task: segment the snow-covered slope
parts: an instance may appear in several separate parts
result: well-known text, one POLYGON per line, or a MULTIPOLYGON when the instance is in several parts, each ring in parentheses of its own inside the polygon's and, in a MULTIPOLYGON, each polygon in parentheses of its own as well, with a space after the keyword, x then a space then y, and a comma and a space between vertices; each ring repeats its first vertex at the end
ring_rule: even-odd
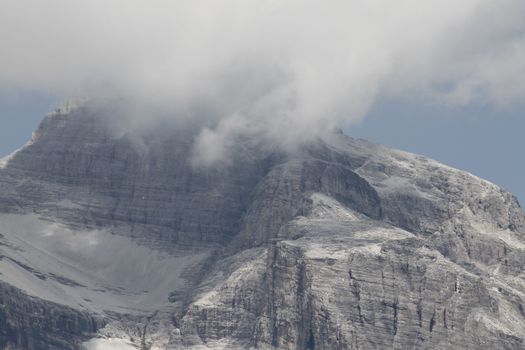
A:
POLYGON ((196 272, 192 271, 209 257, 210 251, 205 249, 166 253, 143 246, 124 236, 101 230, 89 230, 73 229, 58 223, 43 219, 34 214, 22 215, 5 214, 0 216, 1 228, 2 259, 0 265, 2 280, 30 295, 75 308, 99 313, 108 312, 131 314, 149 314, 159 309, 168 307, 172 304, 168 300, 169 293, 186 291, 192 284, 183 276, 196 272))
POLYGON ((238 139, 229 163, 205 169, 192 166, 191 149, 196 130, 193 126, 134 133, 116 132, 99 110, 86 103, 59 109, 46 117, 30 143, 3 163, 0 173, 0 289, 2 293, 0 313, 0 346, 21 349, 74 349, 83 346, 90 349, 395 349, 522 349, 525 345, 525 217, 515 198, 494 184, 423 157, 335 134, 309 143, 294 152, 285 153, 257 144, 256 140, 238 139))

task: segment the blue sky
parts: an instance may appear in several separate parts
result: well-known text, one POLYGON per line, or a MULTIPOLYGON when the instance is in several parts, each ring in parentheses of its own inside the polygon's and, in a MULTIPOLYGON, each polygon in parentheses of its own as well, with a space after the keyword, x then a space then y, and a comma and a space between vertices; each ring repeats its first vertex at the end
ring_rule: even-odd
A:
POLYGON ((19 92, 15 93, 0 93, 0 155, 3 156, 13 151, 18 148, 30 139, 32 132, 35 131, 44 114, 53 110, 57 103, 57 97, 34 92, 28 92, 24 93, 19 92))
POLYGON ((520 199, 520 203, 525 203, 525 184, 523 180, 525 172, 525 163, 522 158, 525 147, 525 108, 514 106, 508 109, 502 108, 495 109, 489 106, 472 106, 461 108, 452 108, 424 105, 411 105, 395 103, 384 103, 371 111, 369 116, 360 124, 345 130, 348 134, 393 147, 427 156, 446 164, 467 171, 499 185, 510 191, 520 199))

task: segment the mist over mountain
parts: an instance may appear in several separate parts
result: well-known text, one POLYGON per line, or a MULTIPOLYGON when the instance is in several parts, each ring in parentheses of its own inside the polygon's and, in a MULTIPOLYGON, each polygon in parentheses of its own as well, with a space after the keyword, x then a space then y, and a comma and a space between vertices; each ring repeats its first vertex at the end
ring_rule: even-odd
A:
POLYGON ((340 131, 361 121, 385 101, 459 109, 467 107, 520 109, 525 96, 525 6, 524 0, 382 0, 286 1, 264 0, 90 0, 1 0, 0 5, 0 96, 46 95, 67 101, 46 115, 25 146, 0 160, 0 349, 16 350, 68 350, 279 349, 302 350, 385 349, 525 349, 525 214, 512 194, 492 183, 424 157, 353 138, 340 131))
MULTIPOLYGON (((81 96, 96 98, 123 96, 177 119, 206 117, 219 122, 202 137, 217 141, 228 137, 232 130, 252 128, 271 135, 278 140, 311 137, 314 131, 349 125, 363 119, 371 107, 386 99, 456 106, 479 104, 493 106, 516 105, 525 97, 525 84, 521 77, 525 75, 525 5, 522 0, 402 1, 333 1, 329 4, 308 0, 271 1, 249 0, 228 0, 220 2, 206 0, 154 1, 125 0, 77 2, 66 0, 4 0, 0 6, 0 40, 4 48, 0 60, 0 92, 32 91, 55 94, 60 97, 81 96)), ((144 125, 151 117, 151 113, 137 113, 145 116, 144 125)))

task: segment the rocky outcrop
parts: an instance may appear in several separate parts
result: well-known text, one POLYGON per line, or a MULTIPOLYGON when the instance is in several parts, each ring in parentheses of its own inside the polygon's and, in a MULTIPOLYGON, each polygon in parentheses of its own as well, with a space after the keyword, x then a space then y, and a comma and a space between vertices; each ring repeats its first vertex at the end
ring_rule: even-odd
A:
POLYGON ((0 171, 0 239, 3 258, 0 262, 1 279, 12 286, 2 289, 4 312, 0 331, 11 346, 27 349, 75 348, 83 335, 97 330, 100 342, 117 339, 131 347, 165 349, 450 349, 522 349, 525 345, 525 217, 515 197, 495 185, 420 156, 389 149, 339 134, 313 141, 286 153, 250 139, 237 139, 228 162, 208 167, 197 167, 192 161, 192 146, 198 127, 165 125, 156 130, 121 130, 108 123, 107 113, 87 104, 68 111, 58 111, 46 117, 30 143, 7 160, 0 171), (109 320, 106 326, 92 320, 100 318, 109 320))
POLYGON ((30 350, 49 349, 78 349, 82 342, 93 336, 97 330, 104 326, 104 319, 94 316, 87 312, 83 312, 54 303, 44 301, 40 299, 28 296, 17 289, 9 286, 4 283, 0 283, 0 347, 4 349, 26 349, 30 350))
MULTIPOLYGON (((246 313, 259 315, 256 322, 242 323, 256 326, 238 335, 235 327, 219 336, 203 339, 194 348, 206 343, 215 343, 224 338, 244 339, 244 343, 229 343, 231 348, 324 349, 447 349, 451 348, 472 349, 521 349, 524 345, 525 317, 523 313, 523 293, 515 286, 517 281, 502 273, 491 273, 471 265, 460 265, 446 258, 426 239, 388 225, 381 225, 346 209, 342 204, 322 195, 313 195, 313 212, 309 217, 296 219, 286 229, 286 235, 295 239, 275 240, 266 251, 266 269, 259 272, 259 277, 250 279, 260 281, 259 288, 250 288, 251 291, 265 290, 263 299, 258 293, 243 293, 243 302, 230 302, 228 290, 244 290, 244 279, 228 277, 216 291, 203 293, 194 303, 201 312, 185 314, 184 324, 197 325, 205 319, 208 323, 223 319, 221 325, 246 313), (212 319, 205 317, 211 309, 214 313, 212 319)), ((238 269, 229 276, 239 275, 238 269)), ((250 268, 252 275, 258 269, 250 268)))

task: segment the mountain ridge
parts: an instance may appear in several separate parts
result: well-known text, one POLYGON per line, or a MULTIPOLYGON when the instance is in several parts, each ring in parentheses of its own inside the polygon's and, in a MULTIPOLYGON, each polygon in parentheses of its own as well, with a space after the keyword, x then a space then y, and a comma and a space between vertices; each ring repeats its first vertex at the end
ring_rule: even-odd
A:
MULTIPOLYGON (((55 325, 55 334, 45 329, 21 336, 5 336, 2 346, 17 349, 53 349, 49 334, 59 338, 64 349, 86 347, 117 341, 131 348, 172 349, 248 349, 459 348, 474 349, 519 349, 525 343, 525 274, 525 217, 516 198, 496 185, 424 157, 390 149, 338 133, 310 142, 291 152, 247 142, 232 150, 230 162, 210 168, 197 168, 190 162, 195 130, 175 127, 144 135, 116 134, 97 111, 83 105, 64 110, 59 109, 45 118, 29 144, 10 157, 0 169, 0 233, 2 237, 1 281, 21 292, 3 294, 5 303, 20 311, 28 297, 53 305, 69 323, 85 314, 98 320, 88 327, 79 327, 68 340, 68 326, 55 325)), ((31 322, 12 312, 1 314, 11 333, 31 322)))

